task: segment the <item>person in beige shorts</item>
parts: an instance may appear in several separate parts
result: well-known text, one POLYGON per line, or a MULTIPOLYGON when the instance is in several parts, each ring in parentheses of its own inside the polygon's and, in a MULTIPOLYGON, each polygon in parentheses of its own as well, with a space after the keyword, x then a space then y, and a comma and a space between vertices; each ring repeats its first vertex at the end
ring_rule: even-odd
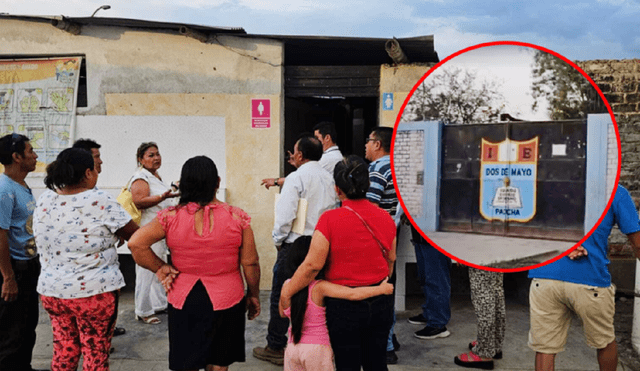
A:
POLYGON ((550 354, 555 354, 563 351, 567 340, 567 335, 573 312, 582 320, 586 342, 591 348, 602 349, 615 340, 613 320, 615 312, 615 285, 604 288, 554 280, 540 279, 534 278, 530 290, 530 300, 531 328, 529 334, 529 346, 538 352, 550 354))
POLYGON ((613 320, 615 312, 615 287, 612 283, 608 268, 608 238, 614 224, 618 225, 621 231, 626 234, 634 249, 636 257, 640 257, 640 224, 634 202, 625 188, 619 185, 610 208, 598 227, 590 237, 567 256, 553 263, 530 271, 528 276, 533 279, 530 289, 530 316, 529 347, 536 352, 535 365, 537 371, 554 371, 555 355, 564 349, 573 312, 582 320, 586 341, 589 346, 597 349, 597 357, 600 370, 616 370, 618 361, 613 320))

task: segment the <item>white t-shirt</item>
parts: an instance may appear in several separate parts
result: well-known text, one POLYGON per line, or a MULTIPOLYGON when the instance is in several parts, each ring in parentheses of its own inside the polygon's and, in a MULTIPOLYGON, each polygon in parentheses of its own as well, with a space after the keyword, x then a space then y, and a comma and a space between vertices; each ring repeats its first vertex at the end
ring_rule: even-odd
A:
POLYGON ((337 146, 333 146, 324 151, 319 163, 323 168, 329 172, 332 177, 333 177, 335 165, 339 162, 343 160, 343 156, 341 152, 337 146))
POLYGON ((115 232, 123 227, 131 220, 130 216, 111 195, 101 190, 93 189, 72 195, 60 195, 50 190, 46 191, 39 197, 33 217, 33 228, 42 268, 38 281, 37 292, 46 296, 67 299, 87 297, 116 290, 126 285, 120 271, 115 243, 118 239, 115 232))

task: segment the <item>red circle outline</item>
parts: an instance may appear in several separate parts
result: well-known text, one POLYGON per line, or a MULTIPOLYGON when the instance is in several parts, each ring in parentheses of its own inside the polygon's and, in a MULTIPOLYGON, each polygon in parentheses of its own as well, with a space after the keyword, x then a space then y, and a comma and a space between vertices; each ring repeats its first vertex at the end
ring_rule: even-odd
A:
POLYGON ((401 106, 395 122, 392 138, 390 160, 393 180, 399 202, 405 214, 419 233, 424 238, 433 246, 442 253, 457 262, 474 268, 479 269, 503 273, 512 273, 524 271, 537 268, 554 262, 566 256, 587 240, 600 224, 610 208, 619 183, 621 168, 621 149, 620 136, 616 120, 610 105, 600 88, 596 84, 580 67, 570 60, 554 51, 534 44, 515 41, 496 41, 492 42, 482 43, 465 48, 450 55, 429 69, 425 75, 417 81, 401 106), (606 207, 597 222, 585 236, 573 246, 560 255, 541 263, 535 265, 517 268, 498 268, 483 266, 467 262, 452 255, 435 243, 421 230, 408 212, 405 204, 401 196, 396 177, 394 162, 394 150, 397 131, 401 118, 407 104, 420 84, 435 70, 450 60, 466 52, 484 47, 492 46, 509 45, 533 48, 553 55, 567 63, 582 74, 590 83, 595 89, 605 104, 611 118, 616 136, 617 144, 618 160, 616 176, 614 186, 606 207))

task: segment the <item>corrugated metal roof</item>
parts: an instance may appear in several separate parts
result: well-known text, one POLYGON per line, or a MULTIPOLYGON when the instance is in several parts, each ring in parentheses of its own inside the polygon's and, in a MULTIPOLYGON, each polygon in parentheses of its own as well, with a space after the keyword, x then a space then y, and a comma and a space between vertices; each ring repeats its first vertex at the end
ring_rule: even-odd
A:
MULTIPOLYGON (((301 66, 314 65, 371 65, 392 64, 393 62, 385 50, 385 44, 390 38, 337 37, 317 36, 258 35, 253 34, 248 34, 243 37, 260 37, 281 40, 285 43, 285 65, 297 65, 301 66)), ((410 63, 435 63, 440 62, 437 53, 434 49, 434 36, 423 36, 397 39, 402 49, 407 56, 410 63)))
POLYGON ((187 27, 191 29, 203 32, 218 33, 246 34, 246 31, 240 27, 235 28, 221 27, 214 27, 182 23, 166 22, 150 21, 137 19, 121 18, 99 17, 75 17, 53 16, 12 15, 5 13, 0 13, 0 19, 16 19, 28 21, 45 22, 59 21, 64 19, 79 25, 92 25, 110 27, 123 27, 154 30, 170 30, 179 31, 181 27, 187 27))
MULTIPOLYGON (((319 36, 267 35, 249 34, 242 28, 213 27, 181 23, 149 21, 136 19, 122 18, 96 17, 31 16, 27 15, 12 15, 5 13, 0 13, 0 19, 16 19, 35 22, 43 22, 55 24, 62 21, 71 23, 78 26, 87 25, 109 27, 125 27, 138 29, 180 32, 184 27, 206 36, 210 34, 232 34, 236 36, 272 39, 282 41, 285 47, 285 65, 311 66, 309 65, 328 66, 378 65, 394 63, 385 50, 385 44, 390 38, 343 37, 319 36)), ((410 63, 438 63, 439 59, 434 47, 433 36, 422 36, 418 37, 402 38, 397 39, 402 49, 408 58, 410 63)))

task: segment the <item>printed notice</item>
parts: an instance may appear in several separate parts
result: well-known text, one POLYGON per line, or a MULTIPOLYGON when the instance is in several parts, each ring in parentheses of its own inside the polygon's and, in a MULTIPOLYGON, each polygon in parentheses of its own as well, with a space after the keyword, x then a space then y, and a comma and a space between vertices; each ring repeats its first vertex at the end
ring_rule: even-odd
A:
POLYGON ((252 128, 270 128, 271 121, 270 112, 271 103, 270 105, 270 99, 251 99, 251 120, 252 128))

